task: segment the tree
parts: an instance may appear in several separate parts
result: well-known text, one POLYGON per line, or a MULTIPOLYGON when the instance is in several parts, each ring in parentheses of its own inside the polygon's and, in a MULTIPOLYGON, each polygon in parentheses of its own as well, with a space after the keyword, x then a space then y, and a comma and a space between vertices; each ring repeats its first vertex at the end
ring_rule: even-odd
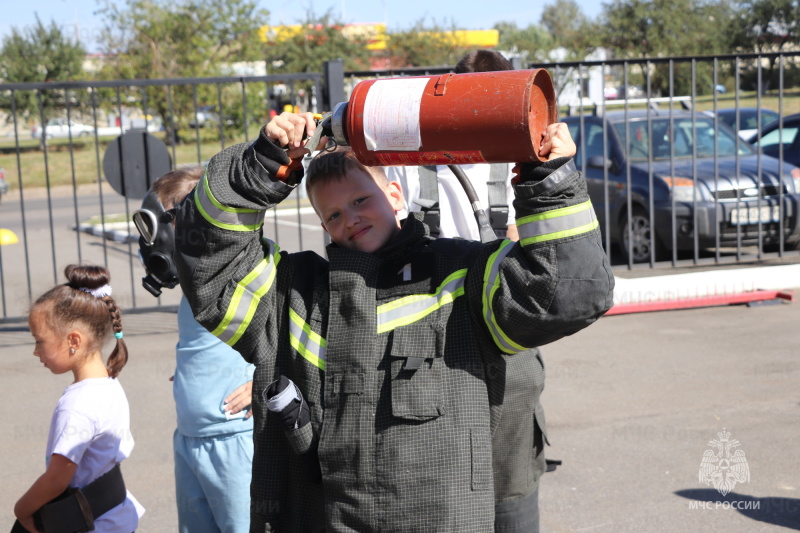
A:
POLYGON ((364 41, 350 37, 344 33, 345 24, 332 18, 329 12, 319 17, 309 12, 305 21, 299 26, 298 30, 282 37, 278 36, 272 37, 264 47, 264 54, 272 73, 321 72, 324 61, 343 58, 345 69, 353 70, 368 68, 369 52, 364 41))
MULTIPOLYGON (((739 0, 737 6, 739 10, 740 30, 735 41, 742 50, 751 50, 757 53, 777 52, 791 46, 800 43, 800 0, 739 0)), ((773 57, 769 61, 769 68, 763 88, 767 90, 773 81, 775 67, 777 58, 773 57)))
POLYGON ((392 32, 389 37, 388 51, 391 67, 398 68, 409 67, 454 65, 472 48, 463 45, 458 39, 455 24, 448 30, 434 22, 428 25, 424 18, 419 20, 408 30, 392 32))
MULTIPOLYGON (((716 0, 709 2, 698 0, 615 0, 609 4, 604 4, 601 23, 607 29, 603 38, 605 45, 613 50, 616 56, 625 58, 705 55, 731 52, 732 46, 732 25, 735 19, 727 0, 716 0)), ((667 94, 669 90, 668 64, 657 64, 651 69, 651 93, 660 91, 667 94)), ((676 66, 675 74, 676 85, 673 89, 675 94, 686 93, 691 90, 688 64, 682 63, 676 66)), ((697 85, 701 93, 711 89, 712 83, 707 78, 709 74, 705 73, 697 85)), ((643 62, 640 69, 642 78, 646 77, 646 66, 643 62)))
MULTIPOLYGON (((0 76, 7 82, 25 83, 74 80, 83 76, 82 66, 86 53, 82 45, 66 36, 53 20, 47 28, 36 14, 36 24, 24 30, 12 27, 11 34, 4 38, 0 52, 0 76)), ((38 95, 33 91, 17 91, 16 96, 16 105, 18 113, 38 119, 39 115, 38 95)), ((63 108, 65 99, 64 92, 41 91, 42 104, 45 116, 56 107, 63 108)), ((5 108, 11 108, 10 96, 1 96, 0 105, 5 108)), ((69 95, 70 100, 75 104, 74 95, 69 95)))
POLYGON ((555 45, 553 38, 546 29, 538 25, 532 24, 522 29, 517 28, 516 23, 512 22, 500 22, 494 26, 500 33, 498 48, 504 50, 520 54, 524 62, 539 61, 547 61, 548 53, 555 45))
MULTIPOLYGON (((262 59, 259 43, 259 29, 268 23, 268 12, 257 8, 257 2, 248 0, 228 0, 221 2, 210 0, 127 0, 123 5, 106 0, 105 6, 99 12, 105 22, 101 42, 107 55, 107 61, 101 73, 102 78, 121 79, 176 78, 210 76, 224 73, 225 66, 235 62, 262 59)), ((187 126, 194 114, 195 95, 199 105, 218 102, 219 97, 212 86, 197 86, 197 96, 189 85, 171 87, 152 88, 147 92, 148 106, 165 119, 169 139, 173 138, 171 127, 174 120, 177 129, 187 126), (170 97, 175 115, 170 117, 170 97)), ((225 110, 218 110, 221 118, 225 115, 225 110)))

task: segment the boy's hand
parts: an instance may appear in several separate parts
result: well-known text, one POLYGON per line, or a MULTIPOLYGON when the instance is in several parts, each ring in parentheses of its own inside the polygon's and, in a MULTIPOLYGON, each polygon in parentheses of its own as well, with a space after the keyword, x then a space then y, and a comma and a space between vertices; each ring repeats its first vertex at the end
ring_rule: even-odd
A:
POLYGON ((567 124, 563 123, 555 123, 547 126, 546 130, 542 134, 542 139, 539 154, 542 157, 547 157, 547 161, 562 157, 571 157, 575 155, 576 151, 576 146, 569 132, 567 124))
POLYGON ((275 140, 282 147, 287 148, 287 155, 292 159, 296 159, 311 151, 314 147, 305 147, 303 142, 304 136, 311 137, 316 129, 316 123, 313 114, 308 112, 299 114, 284 112, 271 120, 265 127, 265 132, 268 138, 275 140))

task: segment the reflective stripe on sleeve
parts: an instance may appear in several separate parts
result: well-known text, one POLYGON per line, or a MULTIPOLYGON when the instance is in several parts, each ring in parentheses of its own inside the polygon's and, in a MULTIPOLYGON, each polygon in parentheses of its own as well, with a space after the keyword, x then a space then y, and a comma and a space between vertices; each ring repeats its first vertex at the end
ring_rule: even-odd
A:
POLYGON ((259 229, 263 223, 265 211, 245 208, 234 208, 223 205, 212 195, 208 182, 206 173, 199 184, 195 189, 195 203, 203 218, 213 225, 222 229, 234 231, 251 231, 259 229))
POLYGON ((314 365, 324 371, 326 367, 326 340, 312 330, 309 324, 303 321, 301 317, 293 310, 289 308, 289 322, 290 344, 301 356, 314 365))
POLYGON ((398 327, 407 325, 416 322, 445 305, 451 303, 459 296, 464 295, 464 286, 467 269, 462 269, 453 273, 446 278, 433 294, 421 294, 408 296, 377 306, 377 334, 390 331, 398 327))
POLYGON ((588 199, 586 202, 571 206, 552 210, 519 218, 517 224, 521 246, 565 238, 590 232, 598 227, 598 221, 591 203, 588 199))
POLYGON ((495 343, 499 349, 508 354, 513 354, 528 349, 511 340, 502 330, 497 323, 494 313, 493 306, 493 297, 500 285, 500 275, 499 271, 500 265, 503 260, 512 249, 515 243, 509 240, 504 240, 498 249, 489 257, 484 275, 483 292, 482 298, 483 302, 483 314, 485 322, 495 343))
POLYGON ((242 336, 249 324, 261 299, 271 288, 275 278, 278 264, 281 258, 278 247, 273 242, 265 240, 269 247, 268 255, 250 272, 239 282, 235 288, 224 317, 220 324, 211 332, 225 343, 233 346, 242 336))

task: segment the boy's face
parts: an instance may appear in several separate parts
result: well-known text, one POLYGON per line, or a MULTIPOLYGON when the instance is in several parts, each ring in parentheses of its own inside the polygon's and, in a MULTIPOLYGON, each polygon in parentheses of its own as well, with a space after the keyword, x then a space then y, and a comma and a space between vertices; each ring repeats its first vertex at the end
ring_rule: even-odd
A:
POLYGON ((344 248, 370 253, 380 250, 399 231, 400 225, 397 214, 403 207, 403 198, 400 186, 395 182, 389 182, 383 187, 376 182, 369 173, 359 170, 351 170, 343 180, 333 180, 316 185, 311 191, 313 203, 323 228, 328 232, 333 242, 344 248))

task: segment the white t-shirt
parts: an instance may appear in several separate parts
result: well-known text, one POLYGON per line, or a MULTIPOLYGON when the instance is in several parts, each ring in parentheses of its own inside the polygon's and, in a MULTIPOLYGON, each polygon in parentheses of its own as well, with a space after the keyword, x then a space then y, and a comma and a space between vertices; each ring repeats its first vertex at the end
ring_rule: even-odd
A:
MULTIPOLYGON (((110 470, 129 456, 135 444, 130 431, 129 405, 123 389, 118 380, 109 378, 89 378, 67 386, 58 402, 52 417, 48 441, 46 462, 48 467, 52 454, 60 454, 78 465, 70 486, 82 488, 110 470)), ((137 528, 139 518, 145 510, 128 491, 126 501, 99 517, 95 517, 95 530, 99 533, 130 533, 137 528)))
MULTIPOLYGON (((480 233, 468 198, 461 184, 451 170, 445 165, 441 165, 436 168, 439 190, 440 222, 440 236, 451 238, 458 237, 480 241, 480 233)), ((384 168, 388 178, 401 184, 406 202, 406 211, 399 214, 402 219, 410 212, 418 212, 423 209, 414 202, 420 198, 420 188, 418 166, 394 166, 384 168)), ((469 179, 488 217, 489 202, 487 181, 489 181, 491 164, 475 164, 473 165, 460 165, 469 179)), ((511 182, 513 175, 510 168, 514 165, 510 164, 506 181, 506 196, 509 212, 507 225, 515 224, 515 211, 513 206, 514 194, 511 182)))

